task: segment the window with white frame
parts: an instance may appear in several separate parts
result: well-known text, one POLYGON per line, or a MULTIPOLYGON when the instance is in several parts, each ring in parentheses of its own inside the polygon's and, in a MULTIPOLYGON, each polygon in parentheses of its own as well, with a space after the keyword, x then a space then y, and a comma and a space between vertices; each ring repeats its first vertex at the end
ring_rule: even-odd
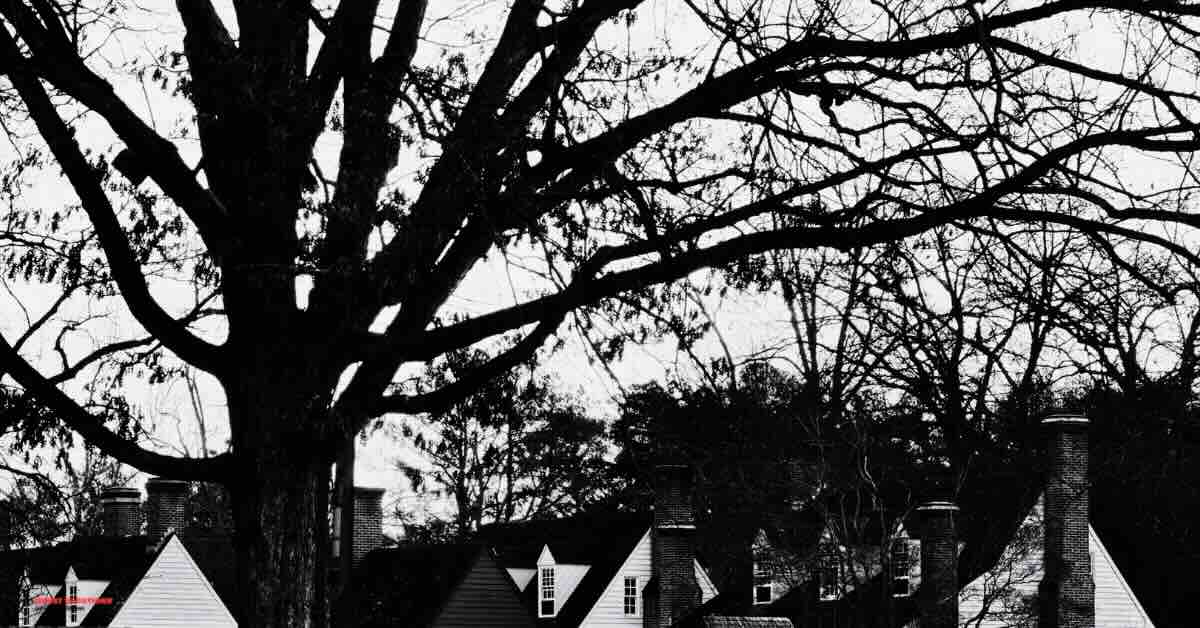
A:
POLYGON ((825 550, 820 555, 818 563, 818 590, 819 598, 825 601, 838 599, 841 588, 842 573, 841 571, 842 565, 839 555, 833 550, 825 550))
POLYGON ((28 580, 27 575, 23 574, 18 584, 19 608, 18 625, 22 627, 32 626, 32 588, 28 580))
POLYGON ((541 567, 539 570, 539 617, 553 617, 556 612, 555 585, 555 571, 553 567, 541 567))
POLYGON ((911 595, 911 562, 910 546, 908 538, 902 537, 894 540, 891 545, 889 559, 891 571, 891 592, 893 597, 902 597, 911 595))
POLYGON ((753 565, 753 576, 754 580, 753 591, 753 604, 766 604, 772 602, 772 596, 771 573, 766 564, 756 560, 753 565))
POLYGON ((67 606, 68 625, 74 626, 78 625, 79 621, 78 588, 77 583, 73 582, 68 582, 67 587, 66 599, 64 602, 67 606))
POLYGON ((623 605, 624 615, 629 616, 634 616, 638 615, 638 578, 628 576, 624 578, 623 589, 623 605))

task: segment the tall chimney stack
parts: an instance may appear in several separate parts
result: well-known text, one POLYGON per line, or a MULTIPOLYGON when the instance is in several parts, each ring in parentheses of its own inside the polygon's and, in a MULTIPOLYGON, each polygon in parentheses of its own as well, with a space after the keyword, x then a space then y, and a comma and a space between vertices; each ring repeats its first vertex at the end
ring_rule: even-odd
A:
POLYGON ((191 486, 188 482, 163 478, 152 478, 146 483, 147 497, 147 535, 152 546, 157 546, 172 530, 178 535, 183 535, 186 525, 186 508, 191 486))
POLYGON ((371 551, 382 546, 382 497, 385 491, 381 488, 354 487, 354 502, 352 548, 352 564, 356 568, 365 556, 371 551))
POLYGON ((1045 495, 1044 577, 1039 587, 1040 615, 1039 625, 1043 628, 1093 628, 1095 619, 1094 588, 1089 547, 1088 418, 1073 414, 1059 414, 1046 417, 1041 423, 1050 433, 1050 456, 1045 495))
POLYGON ((683 465, 660 465, 655 468, 654 485, 655 493, 652 538, 652 576, 657 585, 646 605, 643 624, 645 628, 666 628, 700 604, 700 590, 694 572, 696 526, 691 498, 692 488, 691 468, 683 465))
POLYGON ((141 525, 141 492, 137 488, 113 486, 103 489, 100 494, 100 509, 102 532, 103 536, 118 537, 135 536, 139 534, 141 525))
POLYGON ((956 525, 955 521, 959 508, 949 501, 929 501, 917 508, 921 516, 921 583, 917 594, 921 628, 957 628, 959 617, 958 603, 959 597, 956 525))

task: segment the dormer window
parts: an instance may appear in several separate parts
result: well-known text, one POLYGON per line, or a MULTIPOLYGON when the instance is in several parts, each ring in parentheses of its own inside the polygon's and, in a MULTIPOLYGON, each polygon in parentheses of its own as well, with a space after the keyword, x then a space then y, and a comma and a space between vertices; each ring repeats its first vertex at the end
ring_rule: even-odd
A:
POLYGON ((20 618, 19 622, 20 626, 25 627, 32 625, 32 605, 27 593, 22 593, 20 607, 20 618))
POLYGON ((825 550, 820 554, 818 565, 818 592, 820 601, 828 601, 838 599, 840 591, 842 578, 841 571, 841 562, 836 552, 832 550, 825 550))
POLYGON ((753 565, 753 576, 754 580, 753 593, 753 604, 767 604, 773 601, 772 596, 771 576, 770 572, 762 562, 755 561, 753 565))
POLYGON ((903 597, 911 595, 911 559, 908 540, 905 536, 893 540, 889 557, 891 570, 891 592, 893 597, 903 597))
POLYGON ((63 601, 66 606, 68 626, 77 626, 80 620, 79 616, 78 591, 77 581, 67 581, 66 588, 66 599, 63 601))
POLYGON ((34 604, 30 598, 34 592, 29 584, 29 575, 22 574, 17 584, 17 597, 20 601, 17 610, 17 625, 23 628, 27 626, 34 626, 34 604))
POLYGON ((556 610, 555 585, 555 570, 553 566, 539 567, 539 617, 551 617, 555 616, 556 610))

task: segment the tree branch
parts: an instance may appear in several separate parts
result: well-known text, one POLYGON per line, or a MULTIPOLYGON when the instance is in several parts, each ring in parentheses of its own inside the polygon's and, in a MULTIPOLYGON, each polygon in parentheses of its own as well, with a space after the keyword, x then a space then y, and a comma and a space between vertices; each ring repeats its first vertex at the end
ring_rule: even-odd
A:
MULTIPOLYGON (((21 71, 31 73, 35 69, 55 86, 101 116, 136 155, 151 177, 194 223, 212 253, 220 259, 232 234, 227 229, 227 212, 215 196, 198 183, 192 170, 183 161, 172 143, 164 139, 142 121, 115 93, 111 85, 87 68, 70 43, 54 39, 37 21, 33 14, 17 0, 0 0, 0 13, 11 20, 18 34, 34 54, 33 69, 14 52, 6 53, 11 63, 23 66, 21 71)), ((15 43, 6 31, 4 45, 16 50, 15 43)))
POLYGON ((204 370, 215 373, 221 365, 220 348, 195 336, 163 310, 151 294, 121 226, 96 174, 83 155, 73 137, 73 132, 57 114, 52 103, 36 77, 29 71, 8 31, 0 26, 0 60, 10 66, 7 73, 38 128, 80 199, 94 227, 109 264, 112 275, 132 313, 143 326, 183 359, 204 370))
POLYGON ((28 392, 34 395, 51 410, 70 428, 107 455, 148 473, 180 479, 203 480, 222 480, 228 476, 231 457, 228 453, 205 459, 193 459, 168 456, 148 451, 135 444, 120 437, 105 426, 103 420, 89 413, 35 370, 30 364, 20 357, 6 339, 0 336, 0 373, 9 375, 28 392))

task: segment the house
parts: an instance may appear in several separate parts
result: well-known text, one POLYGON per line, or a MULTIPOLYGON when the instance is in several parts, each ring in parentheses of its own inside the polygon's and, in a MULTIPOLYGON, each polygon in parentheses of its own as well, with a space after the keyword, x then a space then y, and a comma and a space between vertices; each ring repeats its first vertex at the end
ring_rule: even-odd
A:
POLYGON ((451 545, 414 545, 376 550, 368 554, 355 573, 355 581, 360 583, 351 602, 356 616, 356 625, 367 627, 403 626, 447 628, 473 626, 493 626, 499 628, 532 628, 536 622, 521 601, 517 588, 489 550, 477 544, 451 545))
POLYGON ((156 478, 147 482, 147 534, 140 535, 141 503, 139 490, 125 487, 106 489, 101 498, 102 536, 80 538, 48 547, 0 552, 0 569, 8 607, 0 610, 18 626, 179 627, 232 628, 237 626, 229 606, 234 595, 231 544, 226 536, 183 534, 185 506, 189 488, 187 483, 156 478))
MULTIPOLYGON (((480 530, 479 541, 491 549, 521 594, 521 599, 540 627, 566 628, 622 626, 648 628, 665 628, 693 615, 719 593, 696 555, 694 514, 690 502, 691 469, 676 465, 659 465, 655 471, 655 504, 652 512, 596 513, 556 520, 524 522, 487 526, 480 530)), ((787 620, 708 615, 699 618, 705 626, 791 626, 787 620)))
MULTIPOLYGON (((1044 496, 1031 510, 1004 551, 998 565, 965 586, 959 593, 960 625, 969 628, 999 628, 1021 624, 1026 618, 1038 616, 1037 603, 1038 586, 1044 576, 1042 556, 1045 520, 1044 496)), ((1152 628, 1153 624, 1095 530, 1088 525, 1088 542, 1094 588, 1096 627, 1152 628)))
POLYGON ((961 548, 955 537, 956 506, 947 502, 928 502, 893 530, 875 530, 861 547, 840 546, 827 528, 818 541, 797 555, 774 549, 765 534, 760 535, 754 556, 768 565, 757 564, 754 598, 758 612, 789 616, 799 625, 831 625, 822 612, 866 582, 885 575, 894 605, 919 609, 920 621, 909 625, 983 628, 1037 625, 1043 613, 1058 613, 1055 625, 1106 628, 1152 628, 1152 623, 1089 521, 1090 507, 1087 486, 1087 421, 1080 416, 1049 416, 1043 423, 1050 434, 1050 470, 1044 495, 1031 510, 993 568, 959 590, 957 579, 957 555, 961 548))

